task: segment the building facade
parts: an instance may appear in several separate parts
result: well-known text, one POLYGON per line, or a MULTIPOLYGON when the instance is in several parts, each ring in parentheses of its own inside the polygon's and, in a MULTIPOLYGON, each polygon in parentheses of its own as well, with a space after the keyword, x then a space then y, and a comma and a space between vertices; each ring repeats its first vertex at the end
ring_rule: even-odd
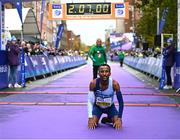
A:
POLYGON ((141 17, 141 12, 140 10, 136 8, 135 3, 137 3, 137 0, 125 0, 125 2, 129 2, 129 19, 125 19, 124 22, 125 32, 135 32, 135 29, 136 23, 141 17))
MULTIPOLYGON (((42 5, 42 1, 32 1, 24 2, 23 5, 25 7, 31 7, 35 13, 38 26, 41 33, 41 35, 40 39, 43 41, 47 42, 49 45, 54 46, 55 46, 56 38, 58 30, 59 25, 62 24, 64 25, 64 29, 61 40, 59 46, 60 49, 66 49, 67 45, 67 28, 66 21, 54 21, 48 20, 49 12, 49 3, 54 1, 51 0, 46 0, 45 2, 45 6, 43 16, 43 21, 41 26, 41 16, 42 12, 41 9, 42 5)), ((56 0, 56 2, 58 2, 59 4, 60 0, 56 0)))

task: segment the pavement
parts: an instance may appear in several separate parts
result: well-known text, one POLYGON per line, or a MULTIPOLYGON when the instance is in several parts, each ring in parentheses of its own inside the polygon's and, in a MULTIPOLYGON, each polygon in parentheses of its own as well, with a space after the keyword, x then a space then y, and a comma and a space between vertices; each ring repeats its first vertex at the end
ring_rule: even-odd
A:
POLYGON ((0 139, 180 139, 180 123, 179 119, 180 113, 179 94, 175 94, 175 90, 159 90, 158 80, 150 77, 124 65, 124 68, 120 67, 118 63, 114 62, 110 62, 112 70, 112 78, 119 81, 125 104, 123 116, 123 127, 119 130, 114 130, 110 125, 99 124, 99 127, 95 130, 89 130, 87 127, 87 108, 86 104, 87 100, 88 85, 92 78, 92 67, 90 62, 84 66, 66 71, 50 77, 28 83, 25 89, 5 89, 0 91, 0 139))

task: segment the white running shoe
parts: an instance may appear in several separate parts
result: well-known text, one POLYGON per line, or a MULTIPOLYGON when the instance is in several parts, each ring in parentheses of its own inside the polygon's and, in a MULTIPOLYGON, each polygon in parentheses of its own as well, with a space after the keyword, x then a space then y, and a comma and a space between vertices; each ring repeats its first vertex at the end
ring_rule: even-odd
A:
POLYGON ((17 83, 15 83, 14 86, 16 88, 21 88, 22 86, 17 83))
POLYGON ((13 88, 13 86, 14 85, 10 84, 9 83, 8 88, 13 88))
POLYGON ((167 85, 162 88, 164 89, 172 89, 172 86, 169 86, 167 85))

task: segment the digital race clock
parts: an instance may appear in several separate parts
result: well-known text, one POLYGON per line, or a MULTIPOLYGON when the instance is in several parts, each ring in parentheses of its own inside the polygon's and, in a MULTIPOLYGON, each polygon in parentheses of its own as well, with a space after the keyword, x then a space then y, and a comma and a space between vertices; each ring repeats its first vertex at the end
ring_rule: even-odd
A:
POLYGON ((82 3, 64 3, 60 4, 56 3, 50 3, 49 6, 49 20, 82 20, 80 19, 86 20, 111 19, 116 19, 120 18, 127 19, 129 18, 129 3, 127 2, 122 3, 100 2, 90 2, 86 3, 84 2, 82 3))
POLYGON ((75 16, 80 15, 104 15, 111 14, 111 3, 67 3, 66 6, 67 15, 77 15, 75 16))

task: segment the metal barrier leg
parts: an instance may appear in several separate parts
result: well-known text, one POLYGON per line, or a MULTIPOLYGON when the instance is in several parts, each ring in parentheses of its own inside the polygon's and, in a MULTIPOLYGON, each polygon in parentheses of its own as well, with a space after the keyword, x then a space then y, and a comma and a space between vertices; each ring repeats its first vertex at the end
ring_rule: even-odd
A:
POLYGON ((36 78, 36 77, 34 76, 33 78, 35 82, 36 78))
POLYGON ((179 87, 176 91, 177 94, 179 92, 180 94, 180 89, 179 87))

